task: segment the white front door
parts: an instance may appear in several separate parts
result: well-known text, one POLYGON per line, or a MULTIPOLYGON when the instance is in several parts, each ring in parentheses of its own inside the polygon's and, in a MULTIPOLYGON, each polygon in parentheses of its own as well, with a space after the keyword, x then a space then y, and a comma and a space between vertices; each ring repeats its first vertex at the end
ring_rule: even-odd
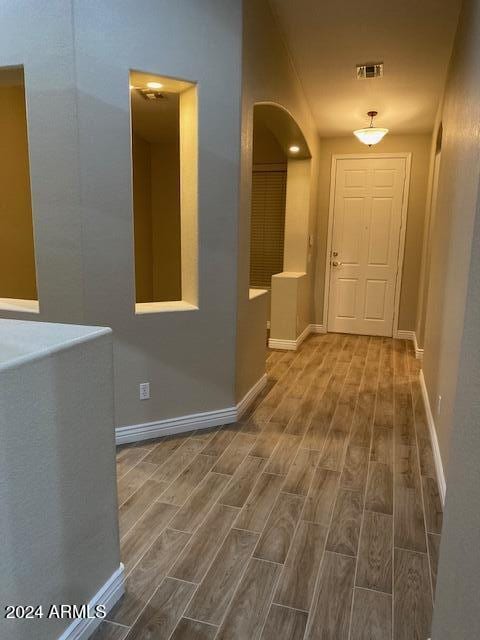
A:
POLYGON ((330 256, 330 279, 328 309, 328 331, 392 337, 397 283, 397 271, 401 262, 400 257, 403 201, 405 190, 407 159, 403 157, 387 158, 383 157, 340 159, 336 159, 336 171, 334 187, 332 242, 330 256))

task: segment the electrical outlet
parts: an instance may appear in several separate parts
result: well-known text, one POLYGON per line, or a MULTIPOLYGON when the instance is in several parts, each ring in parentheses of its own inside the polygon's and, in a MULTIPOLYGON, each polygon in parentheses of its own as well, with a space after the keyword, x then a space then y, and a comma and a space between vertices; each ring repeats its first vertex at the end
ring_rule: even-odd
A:
POLYGON ((442 396, 440 395, 439 394, 437 401, 437 416, 439 416, 441 411, 442 396))
POLYGON ((150 383, 148 382, 143 382, 145 383, 140 383, 139 388, 139 394, 140 400, 145 400, 150 398, 150 383))

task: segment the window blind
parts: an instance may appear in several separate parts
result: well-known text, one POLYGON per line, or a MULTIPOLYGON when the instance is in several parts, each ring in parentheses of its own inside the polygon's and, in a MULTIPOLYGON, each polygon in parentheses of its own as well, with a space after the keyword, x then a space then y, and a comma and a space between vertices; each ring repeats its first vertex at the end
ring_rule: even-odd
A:
POLYGON ((285 215, 287 171, 283 170, 270 171, 254 170, 252 180, 251 238, 250 267, 250 287, 271 288, 271 276, 283 271, 285 215))

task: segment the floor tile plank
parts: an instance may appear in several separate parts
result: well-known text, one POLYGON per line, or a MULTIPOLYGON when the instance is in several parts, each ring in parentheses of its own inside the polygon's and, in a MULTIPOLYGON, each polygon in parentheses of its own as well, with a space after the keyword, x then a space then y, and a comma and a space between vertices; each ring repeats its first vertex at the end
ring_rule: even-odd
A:
POLYGON ((223 504, 241 508, 245 503, 257 480, 265 465, 265 459, 247 456, 230 480, 219 500, 223 504))
POLYGON ((340 482, 340 486, 345 489, 349 489, 359 491, 363 493, 365 489, 367 478, 369 451, 368 447, 361 447, 357 445, 349 445, 347 449, 340 482))
POLYGON ((120 536, 124 537, 126 534, 145 512, 163 493, 168 486, 166 483, 162 483, 150 478, 133 494, 120 506, 119 513, 119 524, 120 536))
POLYGON ((245 504, 241 510, 234 526, 238 528, 249 530, 255 532, 261 532, 263 529, 272 510, 284 481, 284 477, 275 475, 262 473, 259 478, 245 504))
POLYGON ((202 452, 203 454, 211 456, 220 457, 235 437, 236 433, 234 430, 228 429, 220 429, 214 436, 206 445, 202 452))
POLYGON ((254 557, 272 562, 280 563, 284 563, 287 556, 304 503, 304 498, 288 494, 281 493, 278 498, 268 519, 263 532, 259 540, 254 553, 254 557))
POLYGON ((300 449, 297 454, 291 466, 282 489, 285 492, 306 496, 311 485, 319 457, 319 453, 315 451, 306 449, 300 449))
POLYGON ((175 630, 170 639, 171 640, 213 640, 217 631, 217 628, 203 623, 185 618, 182 618, 175 629, 175 630))
POLYGON ((287 474, 301 443, 301 437, 285 434, 283 434, 280 438, 276 448, 270 457, 268 462, 265 468, 265 472, 280 475, 287 475, 287 474))
POLYGON ((437 484, 435 479, 428 477, 422 477, 423 493, 427 531, 430 533, 440 534, 442 529, 443 517, 443 512, 437 484))
POLYGON ((385 515, 366 511, 364 517, 358 559, 356 582, 357 586, 380 591, 391 594, 392 590, 393 540, 393 517, 385 515))
POLYGON ((117 625, 111 623, 103 620, 95 632, 91 637, 90 640, 124 640, 129 632, 129 627, 125 627, 117 625))
POLYGON ((316 470, 310 490, 307 496, 305 508, 303 515, 304 520, 329 526, 334 504, 337 494, 340 476, 340 472, 319 468, 316 470))
POLYGON ((193 583, 199 583, 203 578, 234 521, 238 514, 238 509, 223 505, 215 505, 207 516, 204 522, 192 537, 189 543, 169 573, 170 576, 193 583))
POLYGON ((238 467, 248 454, 250 450, 256 442, 256 437, 251 434, 242 433, 238 433, 221 456, 213 468, 214 472, 231 475, 235 472, 238 467))
POLYGON ((214 456, 199 454, 193 458, 192 462, 188 465, 165 491, 162 497, 162 501, 171 504, 176 504, 178 507, 183 505, 192 492, 210 471, 217 459, 214 456))
POLYGON ((393 515, 393 473, 391 465, 371 461, 370 466, 366 495, 365 508, 369 510, 389 515, 393 515))
POLYGON ((354 599, 351 626, 351 631, 350 640, 389 640, 392 636, 392 596, 387 594, 360 589, 357 587, 354 591, 354 599))
POLYGON ((163 530, 168 526, 178 509, 177 506, 156 502, 146 511, 134 526, 129 531, 121 541, 121 557, 124 564, 127 575, 143 554, 153 543, 163 530))
POLYGON ((430 637, 430 630, 432 615, 432 600, 427 555, 402 549, 395 549, 394 560, 394 640, 426 639, 430 637))
POLYGON ((145 462, 140 462, 119 479, 117 484, 118 498, 118 504, 121 505, 145 483, 153 474, 157 468, 156 464, 145 462))
POLYGON ((125 585, 125 593, 120 600, 108 614, 106 619, 128 626, 134 623, 148 602, 150 598, 166 576, 169 569, 185 546, 190 538, 190 534, 166 529, 146 552, 127 578, 125 585))
POLYGON ((195 531, 205 518, 216 500, 224 489, 228 482, 228 476, 213 473, 209 473, 180 509, 173 520, 171 526, 176 529, 191 532, 195 531))
POLYGON ((303 640, 307 621, 307 614, 301 611, 297 611, 276 605, 272 605, 269 612, 261 638, 261 640, 303 640))
POLYGON ((237 590, 218 633, 216 640, 256 640, 260 638, 263 626, 268 614, 273 591, 280 569, 278 565, 256 559, 251 559, 237 590))
POLYGON ((305 640, 348 640, 355 568, 355 559, 337 554, 326 552, 323 560, 313 613, 309 621, 306 632, 305 640))
POLYGON ((426 540, 420 478, 417 459, 417 452, 415 447, 396 445, 395 476, 394 486, 395 490, 395 528, 394 532, 395 546, 421 552, 426 552, 426 540))
POLYGON ((335 506, 326 546, 326 550, 351 556, 356 556, 358 547, 360 529, 362 514, 362 497, 360 492, 340 489, 335 506))
POLYGON ((216 625, 220 624, 248 561, 258 540, 258 534, 236 529, 231 529, 201 584, 197 590, 187 610, 186 615, 191 618, 216 625))
POLYGON ((166 578, 155 592, 142 614, 131 630, 127 637, 128 640, 144 640, 148 639, 163 640, 168 640, 181 617, 186 606, 194 590, 194 585, 169 578, 166 578))
POLYGON ((275 603, 296 609, 309 611, 312 600, 318 571, 322 558, 328 531, 327 527, 301 521, 296 532, 280 578, 274 599, 275 603))

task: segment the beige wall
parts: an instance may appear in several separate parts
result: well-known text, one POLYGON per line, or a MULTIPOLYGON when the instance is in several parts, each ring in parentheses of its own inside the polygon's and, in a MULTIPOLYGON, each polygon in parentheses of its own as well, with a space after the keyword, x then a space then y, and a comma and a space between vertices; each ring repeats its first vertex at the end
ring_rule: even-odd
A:
POLYGON ((30 183, 27 133, 24 90, 22 86, 0 86, 0 119, 1 125, 0 148, 0 297, 35 300, 37 298, 30 183))
MULTIPOLYGON (((25 61, 32 190, 40 306, 39 320, 111 326, 114 337, 115 409, 117 427, 144 424, 174 417, 229 408, 235 403, 237 228, 239 197, 242 0, 186 0, 170 3, 141 0, 114 4, 110 0, 82 1, 48 0, 48 12, 39 0, 3 0, 0 27, 0 67, 25 61), (198 126, 189 142, 192 152, 198 146, 198 161, 192 163, 182 196, 198 214, 188 232, 199 249, 186 256, 192 262, 192 291, 199 291, 199 309, 140 314, 134 314, 135 290, 133 235, 129 69, 145 69, 157 74, 199 82, 198 126), (151 397, 147 402, 139 399, 139 382, 150 381, 151 397)), ((2 316, 26 318, 24 313, 2 312, 2 316)), ((190 124, 198 117, 191 99, 190 124)))
MULTIPOLYGON (((0 599, 2 603, 34 603, 47 610, 54 603, 88 603, 107 583, 120 566, 120 554, 115 464, 112 338, 108 330, 92 327, 0 320, 0 435, 2 458, 0 469, 0 599)), ((57 640, 61 637, 78 637, 77 631, 62 634, 73 620, 51 618, 10 621, 2 615, 0 621, 0 639, 5 640, 57 640)))
POLYGON ((437 416, 436 421, 442 455, 448 464, 448 479, 432 633, 434 640, 451 640, 480 637, 479 595, 480 579, 480 463, 480 213, 479 200, 480 178, 480 0, 465 0, 448 80, 443 118, 444 130, 437 211, 432 249, 431 289, 428 304, 425 352, 425 373, 431 400, 438 389, 448 401, 456 394, 453 412, 437 416))
MULTIPOLYGON (((459 361, 475 211, 477 202, 480 173, 480 134, 478 124, 480 120, 480 71, 478 46, 472 38, 474 28, 465 17, 454 51, 444 99, 442 152, 436 208, 431 233, 431 258, 426 315, 423 370, 438 437, 443 463, 447 476, 450 451, 450 440, 454 422, 454 403, 459 371, 459 361), (438 414, 437 407, 441 395, 441 409, 438 414)), ((465 15, 479 19, 478 2, 467 2, 465 15)))
POLYGON ((137 302, 152 302, 153 298, 153 280, 152 217, 151 184, 151 161, 150 144, 134 133, 132 138, 133 182, 134 228, 135 258, 135 285, 137 302))
POLYGON ((433 132, 431 137, 431 141, 426 210, 423 240, 422 261, 420 275, 419 294, 417 308, 416 333, 417 343, 420 348, 424 348, 426 312, 428 304, 428 291, 430 274, 431 258, 432 233, 434 222, 438 191, 439 170, 441 162, 441 122, 443 106, 443 97, 438 108, 433 132))
POLYGON ((133 182, 136 302, 144 302, 181 300, 181 229, 180 206, 180 159, 178 142, 173 140, 162 143, 150 143, 134 133, 133 138, 133 182))
POLYGON ((178 142, 172 141, 164 143, 151 145, 151 180, 153 267, 153 300, 157 301, 182 300, 181 283, 181 223, 180 200, 180 162, 178 142))
MULTIPOLYGON (((385 153, 408 152, 412 153, 412 161, 404 261, 399 314, 399 330, 415 330, 417 313, 417 304, 421 263, 422 245, 428 182, 431 135, 411 135, 397 136, 389 134, 384 140, 372 149, 371 153, 385 153)), ((321 138, 321 147, 319 182, 318 230, 317 241, 318 245, 315 300, 315 323, 322 324, 324 320, 323 315, 326 251, 327 241, 332 155, 341 154, 368 153, 368 147, 358 142, 353 135, 348 137, 332 138, 321 138)))
MULTIPOLYGON (((273 102, 287 109, 300 127, 307 141, 312 155, 311 192, 308 220, 309 230, 312 234, 316 223, 316 170, 318 159, 318 138, 312 117, 301 86, 273 17, 267 0, 245 0, 243 20, 243 76, 240 199, 240 209, 238 249, 237 329, 236 398, 240 399, 253 384, 263 375, 265 362, 265 351, 257 348, 256 357, 247 362, 242 356, 251 337, 250 327, 254 321, 252 314, 256 312, 249 300, 250 195, 251 189, 253 126, 253 107, 256 102, 273 102)), ((308 306, 311 307, 310 301, 313 288, 313 254, 311 250, 307 258, 308 288, 308 306)), ((256 341, 260 346, 265 336, 256 336, 256 341)))

